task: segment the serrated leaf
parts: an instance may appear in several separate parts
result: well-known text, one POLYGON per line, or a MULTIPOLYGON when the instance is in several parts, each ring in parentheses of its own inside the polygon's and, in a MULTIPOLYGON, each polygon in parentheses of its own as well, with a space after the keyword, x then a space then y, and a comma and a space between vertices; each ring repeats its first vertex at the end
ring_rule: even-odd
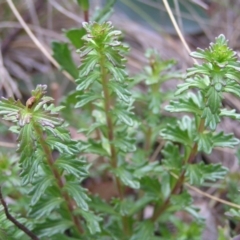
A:
POLYGON ((53 180, 54 180, 53 176, 49 175, 51 176, 44 176, 35 183, 31 192, 33 193, 31 201, 31 205, 35 205, 37 202, 41 197, 43 195, 47 188, 53 184, 53 180))
POLYGON ((167 199, 169 196, 171 191, 170 180, 170 176, 168 172, 166 171, 162 173, 161 176, 161 191, 164 199, 167 199))
POLYGON ((102 231, 101 230, 99 223, 102 221, 102 218, 89 211, 88 212, 84 211, 81 210, 80 213, 82 217, 86 220, 87 224, 87 226, 91 234, 94 234, 102 231))
POLYGON ((156 201, 159 200, 159 199, 161 195, 161 186, 158 179, 147 176, 146 176, 142 178, 141 179, 140 181, 141 185, 141 189, 143 189, 149 197, 153 197, 156 201))
POLYGON ((81 144, 79 150, 80 152, 89 153, 93 153, 97 154, 101 156, 109 156, 108 152, 103 147, 101 142, 97 142, 91 139, 87 139, 89 140, 86 142, 81 141, 81 144))
POLYGON ((162 151, 163 157, 163 163, 165 167, 170 170, 176 170, 180 171, 183 165, 183 156, 180 152, 179 147, 170 142, 167 142, 162 151))
POLYGON ((204 63, 200 65, 194 65, 194 67, 190 68, 187 69, 187 77, 189 77, 193 75, 198 74, 208 75, 210 76, 212 72, 213 68, 213 65, 210 63, 204 63))
POLYGON ((64 187, 64 191, 65 190, 70 194, 68 195, 72 196, 79 208, 85 211, 88 211, 89 207, 87 202, 91 200, 90 199, 85 192, 87 191, 81 187, 79 183, 67 182, 64 187))
POLYGON ((108 83, 109 88, 113 90, 121 100, 125 101, 126 103, 130 103, 130 101, 131 93, 125 88, 120 85, 123 85, 113 81, 108 83))
POLYGON ((160 134, 164 139, 172 141, 181 143, 185 145, 191 146, 194 140, 195 134, 196 132, 194 120, 187 116, 185 116, 180 120, 178 121, 176 126, 167 125, 167 127, 160 132, 160 134))
POLYGON ((100 75, 98 71, 93 71, 92 73, 87 76, 86 76, 82 78, 80 78, 76 80, 77 84, 78 84, 76 89, 80 91, 88 89, 91 85, 92 84, 100 78, 100 75))
POLYGON ((224 92, 228 92, 233 94, 238 97, 240 97, 240 84, 238 82, 234 81, 230 80, 232 81, 227 81, 226 85, 223 89, 224 92))
POLYGON ((176 195, 172 195, 170 199, 170 201, 172 205, 171 209, 172 208, 174 208, 174 211, 179 211, 186 208, 187 206, 191 206, 193 201, 191 195, 186 191, 181 192, 180 194, 176 195))
POLYGON ((33 206, 30 212, 30 217, 38 219, 40 219, 45 216, 49 216, 53 210, 60 208, 61 203, 62 205, 63 199, 59 197, 58 198, 52 197, 52 198, 47 200, 43 199, 33 206))
POLYGON ((72 227, 73 223, 72 221, 66 220, 53 220, 47 219, 44 223, 36 224, 36 228, 35 226, 34 231, 36 233, 38 237, 50 237, 56 234, 62 233, 60 234, 62 234, 68 229, 72 227))
POLYGON ((73 157, 69 156, 66 155, 66 156, 63 155, 54 162, 54 165, 58 168, 62 170, 65 170, 68 174, 76 176, 78 178, 87 177, 88 175, 87 167, 86 166, 86 162, 82 160, 78 159, 73 159, 73 157))
POLYGON ((103 23, 104 22, 110 17, 113 12, 113 7, 116 1, 117 0, 108 0, 106 4, 105 3, 104 7, 97 11, 96 12, 92 18, 94 22, 95 21, 99 23, 103 23))
POLYGON ((210 154, 212 150, 213 146, 212 141, 212 133, 208 133, 202 132, 204 133, 199 133, 197 137, 196 136, 196 140, 198 144, 198 151, 208 153, 206 154, 210 154))
POLYGON ((154 231, 154 223, 149 220, 145 220, 145 221, 138 223, 133 235, 130 240, 138 240, 142 239, 147 240, 152 240, 154 231))
POLYGON ((86 76, 92 71, 93 71, 96 66, 100 61, 99 57, 96 53, 92 51, 91 53, 88 53, 82 62, 81 67, 80 65, 79 71, 81 72, 81 76, 86 76))
POLYGON ((236 110, 234 109, 230 110, 226 109, 221 109, 220 116, 224 116, 229 117, 236 120, 240 120, 240 114, 236 113, 236 110))
POLYGON ((78 76, 78 70, 76 66, 73 61, 70 50, 69 49, 67 44, 66 43, 52 42, 52 44, 53 56, 63 69, 67 71, 72 77, 76 79, 78 76))
POLYGON ((197 76, 193 78, 187 78, 185 81, 185 83, 181 84, 178 85, 178 89, 175 93, 175 95, 178 95, 182 93, 190 88, 197 88, 201 90, 202 90, 206 89, 209 85, 210 84, 210 80, 208 76, 204 76, 200 77, 201 76, 197 76))
POLYGON ((156 199, 152 196, 148 194, 144 194, 143 196, 136 201, 134 201, 134 203, 131 207, 131 209, 129 209, 128 214, 130 216, 132 216, 137 213, 141 210, 145 208, 148 204, 155 200, 156 199))
POLYGON ((211 109, 209 107, 205 107, 203 110, 202 115, 201 117, 205 119, 205 125, 206 127, 210 127, 211 130, 215 130, 217 126, 217 125, 220 121, 219 113, 212 113, 211 109))
POLYGON ((18 119, 18 113, 20 110, 25 108, 25 107, 19 100, 17 101, 12 98, 7 99, 3 98, 1 98, 0 105, 0 115, 4 116, 4 119, 8 120, 8 118, 13 119, 10 121, 16 122, 18 119))
POLYGON ((75 106, 75 108, 79 108, 84 106, 85 105, 90 102, 94 102, 92 101, 103 98, 100 96, 102 95, 99 95, 93 92, 87 92, 83 94, 78 97, 79 99, 80 97, 80 102, 79 100, 75 106))
POLYGON ((201 108, 203 107, 202 104, 202 98, 200 94, 200 93, 197 95, 193 93, 188 93, 186 97, 185 98, 181 98, 177 101, 170 101, 170 104, 164 108, 168 111, 173 112, 188 112, 200 115, 202 112, 201 108))
POLYGON ((149 105, 149 109, 151 110, 153 114, 159 114, 160 110, 160 108, 162 101, 162 96, 163 95, 159 94, 159 92, 155 92, 151 93, 149 97, 150 97, 149 105))
POLYGON ((206 94, 207 99, 206 106, 210 108, 212 113, 214 114, 215 113, 220 110, 221 104, 222 106, 221 100, 222 102, 222 93, 217 91, 214 87, 210 87, 209 89, 208 87, 208 90, 206 94))
POLYGON ((132 173, 128 170, 127 171, 126 166, 124 167, 125 166, 121 166, 113 170, 114 174, 116 174, 117 178, 118 176, 122 182, 126 185, 132 188, 136 189, 140 188, 140 184, 138 180, 135 178, 134 177, 132 173))
POLYGON ((152 162, 150 163, 148 162, 142 166, 138 168, 134 171, 133 175, 138 178, 142 178, 142 177, 150 174, 155 172, 156 169, 156 167, 159 173, 162 169, 163 172, 165 170, 160 166, 158 162, 152 162))
POLYGON ((204 183, 203 182, 207 180, 211 181, 215 181, 219 179, 223 179, 225 176, 228 170, 228 169, 224 167, 220 164, 211 164, 207 165, 202 162, 195 164, 187 164, 186 169, 186 176, 188 177, 190 184, 196 185, 200 185, 204 183))
POLYGON ((66 153, 71 154, 69 155, 76 154, 78 151, 77 146, 77 142, 72 140, 72 141, 65 142, 58 139, 54 136, 51 136, 51 135, 46 138, 46 143, 50 146, 52 150, 57 150, 61 153, 66 153))
POLYGON ((89 203, 90 208, 91 208, 95 211, 105 214, 115 215, 120 217, 119 212, 118 212, 108 203, 102 199, 98 196, 93 196, 92 195, 91 200, 89 203))
POLYGON ((212 138, 213 146, 216 147, 226 147, 233 148, 237 145, 239 144, 239 139, 235 138, 233 134, 224 134, 224 132, 219 132, 221 133, 214 134, 212 138))

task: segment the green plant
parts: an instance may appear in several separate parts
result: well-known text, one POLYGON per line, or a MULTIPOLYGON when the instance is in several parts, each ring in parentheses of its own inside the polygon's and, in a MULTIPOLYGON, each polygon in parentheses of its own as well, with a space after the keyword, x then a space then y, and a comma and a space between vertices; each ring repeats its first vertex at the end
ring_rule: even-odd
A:
MULTIPOLYGON (((148 86, 147 94, 131 93, 130 87, 136 84, 126 73, 126 62, 125 55, 129 49, 119 41, 121 31, 115 30, 110 22, 98 23, 83 23, 85 34, 82 38, 83 42, 79 51, 81 59, 76 91, 74 92, 76 107, 83 109, 80 113, 93 121, 87 128, 80 128, 81 132, 88 138, 84 141, 71 140, 67 127, 58 114, 62 107, 55 107, 52 103, 53 99, 45 96, 46 86, 38 85, 25 105, 13 99, 3 99, 0 103, 0 113, 4 120, 11 121, 15 125, 10 129, 18 135, 19 166, 21 170, 20 177, 11 165, 13 179, 21 179, 23 187, 18 189, 18 195, 12 199, 22 199, 22 204, 14 209, 10 204, 11 217, 8 216, 4 198, 0 196, 3 207, 0 217, 0 222, 6 221, 6 214, 10 222, 3 226, 3 232, 13 239, 19 237, 37 239, 78 239, 91 240, 124 239, 129 240, 145 239, 201 239, 204 223, 193 203, 192 197, 186 188, 186 184, 201 186, 208 182, 223 179, 228 170, 220 164, 207 164, 195 161, 198 153, 203 152, 209 155, 215 147, 234 147, 240 142, 233 135, 215 131, 222 117, 229 117, 239 120, 240 116, 234 110, 222 109, 223 92, 228 92, 240 97, 238 80, 240 65, 234 52, 228 47, 225 37, 221 35, 205 50, 200 49, 192 53, 192 57, 200 59, 204 62, 188 69, 185 82, 179 85, 175 95, 177 99, 171 100, 166 109, 170 112, 189 113, 180 119, 168 118, 159 112, 161 103, 167 98, 172 98, 171 94, 158 95, 163 82, 182 75, 169 72, 173 65, 173 61, 163 61, 154 50, 147 54, 149 65, 141 77, 148 86), (110 178, 118 193, 108 201, 87 191, 84 179, 97 178, 103 179, 110 178), (192 217, 190 222, 183 222, 175 214, 180 211, 192 217), (150 207, 153 212, 150 217, 146 217, 145 210, 150 207), (146 111, 138 111, 138 106, 146 106, 146 111), (87 160, 90 156, 95 156, 90 166, 87 160), (19 223, 17 213, 21 216, 22 228, 19 223), (173 225, 174 231, 169 230, 169 223, 173 225), (155 146, 158 139, 161 148, 155 146), (17 226, 23 231, 16 230, 17 226)), ((3 186, 4 194, 9 194, 9 189, 14 189, 14 184, 7 185, 9 179, 5 176, 3 186)), ((65 66, 65 70, 71 72, 73 68, 65 66)), ((5 168, 0 165, 3 177, 5 168)), ((54 44, 56 52, 59 45, 54 44)))

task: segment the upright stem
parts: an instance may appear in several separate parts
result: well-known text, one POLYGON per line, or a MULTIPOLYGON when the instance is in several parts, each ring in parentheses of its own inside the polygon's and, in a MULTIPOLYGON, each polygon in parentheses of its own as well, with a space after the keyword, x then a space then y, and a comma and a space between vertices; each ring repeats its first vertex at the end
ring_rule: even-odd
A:
POLYGON ((146 131, 145 138, 146 138, 145 143, 144 149, 145 151, 147 156, 149 156, 150 153, 149 153, 151 146, 152 129, 150 126, 148 126, 146 131))
MULTIPOLYGON (((114 127, 112 119, 110 114, 111 106, 111 99, 108 87, 108 75, 106 69, 104 65, 105 60, 103 56, 100 62, 101 76, 104 98, 104 106, 108 131, 108 138, 110 146, 110 151, 111 155, 110 159, 112 168, 115 169, 117 168, 117 154, 116 149, 113 142, 114 140, 114 127)), ((122 184, 119 178, 115 177, 116 184, 119 196, 122 201, 124 199, 123 188, 122 184)), ((122 216, 122 222, 125 234, 128 235, 130 231, 128 221, 128 217, 126 217, 122 216)))
POLYGON ((34 124, 34 129, 36 132, 38 136, 39 140, 39 142, 45 154, 47 161, 48 164, 52 172, 55 179, 56 179, 57 185, 61 193, 63 198, 65 201, 67 205, 67 210, 68 208, 69 215, 74 223, 76 229, 79 234, 83 234, 83 230, 81 226, 80 220, 76 215, 75 217, 74 211, 75 207, 73 203, 75 202, 70 198, 70 197, 67 192, 63 190, 64 186, 64 179, 63 179, 54 165, 54 159, 53 159, 51 151, 49 147, 46 143, 46 141, 43 135, 43 133, 40 127, 36 124, 34 124))
MULTIPOLYGON (((115 147, 113 143, 114 139, 114 129, 112 119, 110 115, 111 105, 111 100, 108 88, 108 78, 106 70, 104 64, 104 58, 102 58, 100 64, 102 79, 102 84, 104 96, 104 105, 106 117, 107 124, 108 130, 108 138, 110 146, 111 158, 111 164, 114 169, 117 168, 117 156, 115 147)), ((123 199, 123 192, 120 180, 117 178, 116 177, 116 182, 120 198, 123 199)))
MULTIPOLYGON (((151 221, 155 222, 164 211, 169 207, 170 203, 170 199, 172 195, 177 193, 184 183, 185 175, 185 170, 183 170, 175 185, 171 191, 169 195, 165 200, 163 204, 159 207, 155 207, 153 215, 151 219, 151 221)), ((197 154, 198 145, 195 142, 190 153, 187 159, 186 163, 192 163, 197 154)), ((204 131, 204 127, 205 123, 204 119, 201 119, 198 129, 199 134, 200 133, 204 131)))

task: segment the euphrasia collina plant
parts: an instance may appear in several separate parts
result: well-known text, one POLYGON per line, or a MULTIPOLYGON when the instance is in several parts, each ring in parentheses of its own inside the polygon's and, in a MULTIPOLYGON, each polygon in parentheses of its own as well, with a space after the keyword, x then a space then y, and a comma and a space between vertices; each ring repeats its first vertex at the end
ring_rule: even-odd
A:
POLYGON ((53 99, 46 96, 46 86, 38 85, 25 105, 13 99, 3 99, 0 103, 0 113, 4 119, 13 123, 12 131, 18 135, 20 176, 25 193, 21 195, 25 202, 24 206, 16 213, 10 208, 11 216, 7 215, 4 199, 0 190, 0 200, 2 204, 0 211, 0 223, 6 222, 6 216, 10 223, 1 225, 9 239, 48 239, 123 240, 186 239, 200 239, 204 224, 193 204, 193 200, 184 183, 201 186, 207 182, 223 179, 228 170, 220 164, 206 164, 196 161, 197 154, 201 152, 210 154, 215 147, 234 147, 240 142, 233 135, 215 130, 222 117, 229 117, 240 120, 240 115, 231 110, 221 107, 225 91, 240 97, 239 76, 240 66, 235 53, 228 46, 225 38, 222 34, 205 50, 199 49, 190 56, 201 60, 201 64, 197 64, 188 69, 185 82, 179 85, 174 98, 166 108, 167 112, 188 113, 179 120, 170 121, 160 112, 161 104, 172 95, 158 92, 164 82, 182 75, 171 71, 174 61, 163 61, 154 50, 148 52, 149 65, 145 69, 141 77, 147 87, 147 94, 132 94, 129 89, 134 84, 127 74, 125 55, 129 48, 119 41, 122 32, 115 30, 110 22, 101 23, 83 23, 86 34, 82 39, 84 44, 79 50, 81 62, 75 95, 77 99, 76 108, 82 108, 81 114, 87 114, 85 106, 91 109, 91 123, 87 128, 79 130, 87 137, 85 141, 73 141, 67 130, 67 126, 57 114, 62 107, 55 107, 52 103, 53 99), (98 178, 111 178, 118 192, 109 202, 85 190, 83 180, 90 176, 96 174, 98 178), (192 217, 187 224, 176 216, 179 210, 192 217), (134 107, 142 106, 139 116, 134 107), (88 157, 92 158, 91 167, 87 162, 88 157), (14 225, 23 231, 14 231, 14 225), (138 141, 140 131, 144 137, 138 141), (17 221, 18 213, 21 217, 21 221, 17 221))
MULTIPOLYGON (((43 85, 38 85, 36 89, 32 92, 32 96, 27 101, 25 106, 20 102, 13 99, 3 99, 0 103, 0 114, 4 116, 4 120, 11 121, 16 125, 12 130, 18 134, 18 138, 19 144, 18 151, 20 155, 19 163, 21 168, 21 174, 22 184, 25 185, 31 199, 27 208, 28 212, 25 217, 29 218, 31 230, 41 239, 49 238, 54 239, 61 237, 64 233, 68 232, 68 235, 78 238, 84 232, 86 227, 81 221, 89 222, 89 217, 93 220, 92 214, 89 210, 88 204, 89 198, 86 194, 86 190, 81 187, 81 182, 88 174, 88 166, 83 158, 79 156, 79 147, 77 142, 71 139, 65 124, 58 114, 61 107, 56 107, 52 104, 53 98, 45 96, 47 86, 43 85)), ((92 228, 90 222, 88 231, 98 231, 98 225, 92 228)))

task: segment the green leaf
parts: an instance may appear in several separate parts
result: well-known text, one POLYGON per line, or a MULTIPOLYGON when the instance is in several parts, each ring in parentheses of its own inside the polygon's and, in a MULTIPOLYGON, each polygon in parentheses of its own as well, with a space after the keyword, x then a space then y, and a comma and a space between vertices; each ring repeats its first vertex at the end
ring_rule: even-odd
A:
POLYGON ((232 208, 227 212, 225 214, 232 219, 237 220, 235 221, 240 221, 240 210, 237 210, 232 208))
POLYGON ((38 202, 38 203, 33 206, 31 210, 29 215, 33 218, 40 219, 43 217, 48 216, 52 213, 53 210, 58 209, 59 209, 61 204, 63 203, 63 199, 59 197, 58 198, 54 197, 49 198, 51 199, 43 199, 38 202))
POLYGON ((79 5, 82 9, 83 11, 87 11, 89 8, 89 0, 77 0, 77 1, 79 5))
POLYGON ((202 132, 204 133, 199 133, 197 137, 196 136, 196 140, 198 144, 198 151, 201 152, 201 151, 206 153, 209 154, 211 153, 213 147, 212 140, 212 133, 202 132))
POLYGON ((181 84, 178 85, 178 89, 175 93, 175 95, 178 95, 182 93, 190 88, 197 88, 201 90, 203 90, 207 88, 210 84, 210 80, 208 76, 202 76, 204 77, 197 76, 193 78, 187 78, 185 81, 185 83, 181 84))
POLYGON ((217 125, 220 121, 219 113, 218 112, 216 113, 212 113, 211 109, 209 107, 205 107, 203 110, 202 116, 201 117, 205 119, 205 125, 206 127, 210 127, 211 130, 215 130, 217 126, 217 125))
POLYGON ((235 138, 233 134, 224 134, 223 132, 219 132, 221 133, 214 134, 212 138, 213 146, 216 147, 226 147, 233 148, 237 145, 239 144, 239 139, 235 138))
POLYGON ((190 68, 187 69, 187 77, 189 77, 196 74, 201 74, 211 76, 212 71, 213 69, 213 65, 210 63, 204 63, 201 65, 194 65, 194 67, 190 68))
POLYGON ((210 43, 210 47, 207 49, 203 50, 199 48, 198 48, 197 52, 192 53, 191 56, 194 56, 192 57, 203 59, 211 63, 213 63, 219 67, 224 67, 230 62, 236 62, 236 53, 231 49, 227 46, 227 41, 224 35, 222 34, 216 38, 216 39, 215 43, 210 43))
POLYGON ((92 84, 100 78, 100 73, 97 71, 93 71, 91 74, 82 78, 77 79, 76 82, 78 84, 76 89, 80 91, 88 89, 92 84))
POLYGON ((152 163, 146 162, 144 165, 138 168, 134 171, 133 175, 138 178, 142 178, 143 176, 150 175, 156 171, 157 170, 159 174, 160 171, 164 171, 164 169, 160 166, 158 162, 150 162, 152 163))
POLYGON ((93 196, 92 195, 91 200, 89 203, 89 207, 93 209, 95 210, 93 211, 96 211, 106 215, 106 214, 119 216, 119 212, 118 212, 108 203, 102 199, 98 196, 93 196))
POLYGON ((82 159, 73 159, 73 156, 63 155, 54 162, 54 165, 60 169, 63 170, 65 170, 68 174, 76 176, 78 178, 87 177, 88 175, 87 167, 86 165, 86 161, 82 159))
POLYGON ((226 85, 223 89, 224 93, 225 92, 231 93, 238 97, 240 97, 240 86, 238 82, 236 81, 231 80, 227 81, 226 85))
POLYGON ((92 16, 93 21, 100 23, 102 23, 106 21, 110 17, 113 12, 113 7, 116 1, 117 0, 108 0, 104 7, 100 9, 97 11, 96 12, 93 17, 92 16))
POLYGON ((89 211, 88 212, 81 210, 79 211, 82 217, 86 220, 87 224, 87 226, 91 234, 94 234, 102 231, 101 230, 99 223, 100 222, 102 221, 102 218, 89 211))
POLYGON ((149 195, 150 194, 144 194, 144 195, 132 204, 130 209, 129 210, 127 215, 130 216, 132 216, 137 213, 141 210, 145 208, 148 204, 155 200, 155 198, 154 197, 149 195))
POLYGON ((222 97, 222 93, 217 91, 214 87, 210 87, 209 89, 208 87, 208 90, 206 94, 207 99, 206 106, 210 108, 212 113, 215 113, 220 110, 219 108, 221 107, 222 103, 221 104, 222 97))
POLYGON ((126 103, 130 103, 130 100, 131 94, 126 88, 126 86, 121 86, 123 85, 116 82, 111 81, 111 82, 108 83, 108 87, 114 91, 115 93, 116 91, 116 93, 119 98, 120 99, 126 102, 126 103))
POLYGON ((127 171, 126 166, 123 165, 119 167, 113 170, 112 170, 117 177, 119 177, 122 182, 126 185, 132 188, 136 189, 140 188, 140 184, 138 180, 135 178, 134 177, 132 173, 128 170, 127 171))
POLYGON ((83 46, 84 42, 82 39, 82 37, 86 34, 86 30, 83 28, 77 29, 79 28, 74 28, 67 30, 65 33, 66 36, 77 49, 81 48, 83 46))
POLYGON ((220 116, 224 116, 229 117, 236 120, 240 120, 240 114, 236 113, 236 110, 234 109, 230 110, 226 109, 221 109, 220 116))
POLYGON ((158 179, 147 176, 144 176, 140 181, 141 185, 141 189, 150 197, 154 199, 156 201, 158 201, 161 195, 161 186, 158 179))
POLYGON ((93 71, 96 66, 100 61, 98 54, 92 51, 92 52, 87 55, 82 62, 82 63, 79 70, 81 72, 81 76, 83 76, 83 77, 88 75, 91 71, 93 71))
POLYGON ((57 150, 61 153, 66 153, 72 155, 77 153, 78 151, 77 146, 77 142, 75 141, 71 141, 65 142, 67 141, 62 141, 54 136, 51 135, 46 138, 46 143, 50 146, 52 150, 57 150))
POLYGON ((176 195, 172 195, 170 199, 171 205, 172 203, 171 209, 175 211, 180 211, 184 209, 188 206, 191 206, 193 202, 191 195, 186 191, 181 192, 180 194, 176 195))
POLYGON ((79 207, 81 209, 85 211, 88 211, 89 207, 87 202, 91 200, 90 199, 86 194, 85 192, 86 190, 81 187, 79 183, 69 182, 67 182, 64 187, 64 188, 73 198, 76 202, 76 203, 79 207))
POLYGON ((195 164, 187 164, 186 169, 186 175, 189 180, 190 184, 196 185, 200 185, 204 183, 204 181, 208 180, 211 181, 215 181, 219 179, 223 179, 225 176, 228 170, 228 169, 224 167, 220 164, 211 164, 207 165, 202 162, 195 164))
POLYGON ((45 192, 47 188, 53 184, 54 180, 53 176, 49 175, 51 176, 44 176, 35 183, 32 190, 31 189, 32 194, 31 205, 35 205, 41 197, 45 192))
POLYGON ((132 236, 130 240, 138 240, 142 239, 147 240, 152 240, 154 231, 154 223, 149 220, 145 220, 145 221, 137 223, 137 225, 134 231, 134 235, 132 236))
POLYGON ((165 109, 170 112, 188 112, 196 114, 201 115, 202 111, 201 108, 203 107, 202 102, 202 98, 200 94, 200 93, 197 95, 191 92, 189 93, 188 93, 186 97, 182 98, 181 98, 177 101, 170 101, 170 103, 165 109))
POLYGON ((41 238, 45 237, 49 237, 48 238, 56 234, 62 233, 60 234, 64 235, 62 234, 68 229, 72 227, 73 223, 72 221, 66 220, 53 220, 47 219, 46 221, 42 223, 36 224, 36 226, 34 229, 34 233, 38 235, 37 236, 41 238))
POLYGON ((70 50, 69 49, 67 44, 66 43, 52 42, 52 44, 53 56, 63 69, 67 71, 72 77, 76 79, 78 76, 78 70, 76 66, 73 61, 70 50))
POLYGON ((163 163, 165 167, 167 167, 168 170, 178 170, 179 173, 182 168, 183 164, 183 156, 180 152, 179 148, 177 145, 173 145, 173 143, 169 142, 167 142, 162 151, 163 157, 163 163))
POLYGON ((171 191, 170 180, 170 176, 168 172, 166 171, 162 173, 161 176, 161 191, 164 199, 167 199, 169 196, 171 191))
POLYGON ((8 121, 17 122, 18 120, 18 113, 20 110, 25 108, 25 106, 19 101, 20 100, 16 101, 12 98, 7 99, 3 98, 2 98, 0 102, 0 115, 2 115, 4 119, 8 121))
POLYGON ((185 145, 191 146, 194 140, 196 131, 194 120, 187 116, 184 116, 182 119, 177 122, 177 126, 167 125, 167 127, 160 132, 160 134, 164 139, 172 141, 181 143, 185 145))
POLYGON ((111 112, 116 116, 117 116, 119 120, 123 122, 129 126, 132 127, 134 123, 132 117, 132 113, 129 111, 121 107, 117 107, 117 105, 111 112))
POLYGON ((81 141, 81 144, 79 150, 81 152, 88 153, 92 153, 97 154, 101 156, 109 156, 108 152, 103 147, 101 142, 97 142, 89 138, 87 142, 85 142, 81 141))
POLYGON ((80 102, 79 100, 75 106, 75 108, 79 108, 85 106, 87 103, 92 102, 95 100, 103 98, 100 96, 102 95, 99 95, 95 93, 92 90, 91 92, 87 92, 77 97, 80 98, 80 102))

